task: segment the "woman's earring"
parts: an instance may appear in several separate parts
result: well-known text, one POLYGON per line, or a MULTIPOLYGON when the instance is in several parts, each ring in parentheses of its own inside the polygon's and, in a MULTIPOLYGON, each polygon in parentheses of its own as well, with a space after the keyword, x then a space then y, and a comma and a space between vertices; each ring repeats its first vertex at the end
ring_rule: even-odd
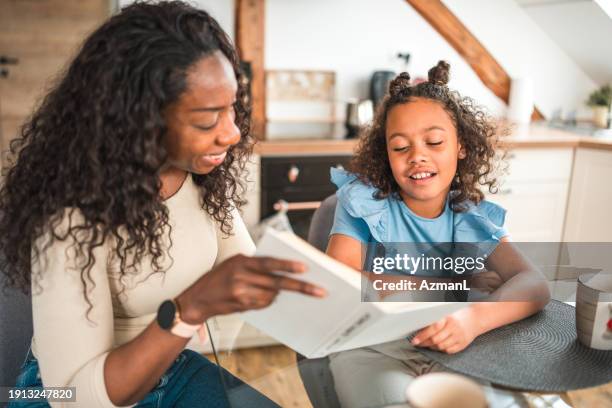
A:
POLYGON ((461 180, 458 172, 457 172, 453 180, 453 184, 456 186, 460 185, 461 180))

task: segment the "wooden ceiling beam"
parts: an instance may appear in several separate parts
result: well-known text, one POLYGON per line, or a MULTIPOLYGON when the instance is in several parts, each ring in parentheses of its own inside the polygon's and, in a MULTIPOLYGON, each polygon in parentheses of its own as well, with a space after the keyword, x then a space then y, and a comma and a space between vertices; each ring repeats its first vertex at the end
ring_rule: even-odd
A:
POLYGON ((265 138, 265 79, 264 56, 265 4, 265 0, 235 0, 235 36, 236 44, 241 60, 249 62, 252 76, 250 85, 252 108, 252 132, 255 137, 261 140, 265 138))
MULTIPOLYGON (((465 59, 486 87, 507 104, 509 103, 511 79, 505 70, 478 40, 448 8, 439 0, 405 0, 465 59)), ((532 120, 540 120, 545 118, 538 109, 534 108, 532 120)))

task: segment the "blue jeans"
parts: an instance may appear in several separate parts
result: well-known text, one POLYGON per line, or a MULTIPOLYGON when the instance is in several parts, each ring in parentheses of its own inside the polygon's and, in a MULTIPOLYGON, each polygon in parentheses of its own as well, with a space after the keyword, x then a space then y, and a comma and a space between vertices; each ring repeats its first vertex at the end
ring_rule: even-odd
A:
MULTIPOLYGON (((169 407, 188 408, 195 407, 218 408, 238 407, 277 408, 278 405, 234 376, 224 369, 217 366, 201 355, 191 350, 183 350, 173 364, 161 377, 156 387, 147 394, 135 407, 142 408, 164 408, 169 407)), ((43 387, 39 371, 38 360, 29 352, 16 383, 16 387, 23 387, 38 388, 43 387)), ((11 402, 7 408, 50 408, 48 402, 11 402)), ((75 395, 78 402, 78 389, 75 395)))

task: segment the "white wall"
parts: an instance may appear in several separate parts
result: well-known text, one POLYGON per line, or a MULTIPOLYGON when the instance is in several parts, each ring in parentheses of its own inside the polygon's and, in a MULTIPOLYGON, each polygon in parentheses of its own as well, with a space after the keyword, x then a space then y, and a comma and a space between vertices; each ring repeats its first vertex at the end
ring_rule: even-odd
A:
POLYGON ((612 41, 608 40, 612 38, 612 0, 600 0, 599 4, 592 1, 586 1, 566 3, 550 3, 526 5, 522 8, 585 72, 588 76, 600 85, 612 82, 612 41), (602 8, 608 6, 610 15, 602 8))
MULTIPOLYGON (((505 104, 487 89, 467 64, 425 20, 404 0, 266 0, 265 66, 269 69, 324 69, 337 71, 337 96, 341 99, 353 97, 367 98, 370 74, 375 70, 384 69, 402 70, 402 63, 394 57, 399 51, 412 53, 412 58, 408 70, 412 76, 425 76, 428 69, 440 59, 447 59, 451 64, 451 86, 489 108, 492 113, 502 116, 506 110, 505 104)), ((590 116, 584 104, 587 94, 597 86, 580 68, 527 14, 514 0, 443 0, 447 6, 481 42, 512 77, 530 75, 534 81, 536 105, 548 118, 557 107, 566 112, 577 109, 582 116, 590 116)), ((234 30, 234 0, 199 0, 192 3, 209 11, 233 38, 234 30)), ((120 0, 121 6, 131 0, 120 0)))
POLYGON ((584 104, 589 92, 597 86, 581 69, 528 15, 514 0, 443 0, 446 5, 481 42, 511 76, 530 76, 534 83, 535 103, 545 116, 549 118, 555 109, 562 108, 566 113, 577 108, 580 116, 590 116, 584 104))
MULTIPOLYGON (((366 97, 368 80, 372 71, 385 68, 401 69, 401 65, 394 57, 398 51, 408 51, 413 55, 408 71, 413 75, 426 76, 427 69, 439 59, 446 59, 451 63, 452 75, 451 86, 488 107, 495 114, 505 114, 505 105, 487 89, 463 60, 412 7, 403 0, 291 0, 266 0, 266 53, 265 60, 267 68, 295 68, 332 69, 337 71, 338 98, 355 96, 366 97)), ((588 94, 597 86, 580 68, 513 0, 444 0, 448 7, 484 45, 512 77, 529 76, 533 79, 536 106, 549 118, 555 109, 561 108, 565 112, 578 109, 580 116, 590 116, 584 103, 588 94)))
POLYGON ((266 0, 265 65, 267 69, 312 69, 335 70, 337 74, 337 98, 344 99, 352 97, 367 98, 369 94, 369 80, 373 71, 383 69, 402 70, 403 65, 396 57, 397 52, 408 52, 413 56, 407 69, 413 77, 419 76, 426 77, 427 70, 441 59, 449 60, 451 67, 451 86, 489 108, 494 113, 503 115, 506 106, 484 86, 473 71, 444 39, 403 0, 266 0))

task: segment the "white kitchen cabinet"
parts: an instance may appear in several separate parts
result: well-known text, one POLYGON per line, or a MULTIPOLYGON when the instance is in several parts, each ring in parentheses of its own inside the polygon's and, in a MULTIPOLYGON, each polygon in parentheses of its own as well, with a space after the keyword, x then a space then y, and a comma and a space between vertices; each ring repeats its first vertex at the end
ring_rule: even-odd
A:
POLYGON ((499 194, 486 197, 491 201, 495 202, 507 210, 505 226, 509 233, 512 240, 518 242, 557 242, 561 241, 569 184, 568 182, 515 183, 506 183, 499 194))
POLYGON ((573 158, 573 148, 533 148, 531 149, 519 149, 509 152, 508 159, 508 173, 503 179, 497 194, 486 194, 487 200, 497 203, 507 210, 505 225, 510 234, 512 240, 516 242, 558 242, 562 240, 563 229, 573 158))
POLYGON ((518 182, 529 184, 539 184, 551 181, 558 181, 569 182, 572 169, 574 148, 570 147, 558 147, 556 148, 520 148, 509 151, 507 156, 509 173, 505 178, 505 182, 512 183, 518 182))
POLYGON ((578 148, 576 153, 575 162, 571 185, 564 237, 564 241, 571 242, 612 242, 612 150, 599 150, 584 148, 578 148))

